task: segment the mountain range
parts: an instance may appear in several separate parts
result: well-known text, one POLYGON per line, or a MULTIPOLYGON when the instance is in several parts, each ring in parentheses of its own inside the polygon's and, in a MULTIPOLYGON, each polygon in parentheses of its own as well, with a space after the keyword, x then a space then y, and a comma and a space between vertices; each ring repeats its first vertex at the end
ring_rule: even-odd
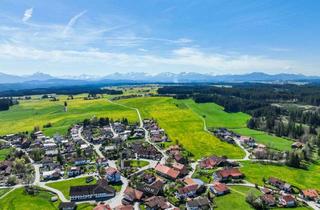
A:
POLYGON ((17 84, 25 83, 30 84, 34 83, 49 84, 53 85, 56 84, 70 83, 75 84, 84 84, 98 82, 111 82, 124 81, 128 82, 165 83, 184 83, 199 82, 197 83, 206 82, 224 82, 228 83, 237 82, 274 82, 278 81, 282 82, 289 81, 301 81, 320 80, 320 76, 306 76, 302 74, 288 74, 284 73, 272 75, 260 72, 255 72, 247 74, 221 75, 204 74, 200 73, 190 72, 174 73, 166 72, 155 74, 150 74, 138 72, 122 73, 114 73, 109 75, 98 77, 100 76, 80 75, 75 77, 71 76, 55 77, 48 74, 38 72, 31 75, 26 75, 20 76, 2 73, 0 73, 0 84, 17 84))

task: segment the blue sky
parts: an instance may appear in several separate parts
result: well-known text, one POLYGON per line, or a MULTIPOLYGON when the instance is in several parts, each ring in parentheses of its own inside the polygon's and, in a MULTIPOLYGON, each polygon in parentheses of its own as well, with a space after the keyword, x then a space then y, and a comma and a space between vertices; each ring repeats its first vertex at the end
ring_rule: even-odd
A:
POLYGON ((216 74, 240 74, 256 71, 260 71, 273 74, 282 72, 293 73, 301 73, 309 75, 320 75, 320 1, 316 0, 180 0, 97 0, 93 1, 77 0, 72 1, 58 0, 33 1, 29 0, 18 1, 12 0, 0 0, 0 72, 14 74, 28 74, 36 72, 42 72, 54 75, 77 75, 81 74, 100 75, 106 75, 115 72, 145 72, 151 74, 161 72, 196 72, 216 74))

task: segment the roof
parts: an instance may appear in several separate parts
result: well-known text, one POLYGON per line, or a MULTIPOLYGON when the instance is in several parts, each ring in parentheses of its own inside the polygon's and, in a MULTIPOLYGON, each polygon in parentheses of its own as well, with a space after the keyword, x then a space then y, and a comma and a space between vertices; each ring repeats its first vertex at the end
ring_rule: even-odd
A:
POLYGON ((288 202, 292 202, 296 200, 295 199, 293 196, 289 195, 285 195, 281 197, 281 199, 288 203, 288 202))
POLYGON ((179 176, 180 172, 167 166, 160 164, 158 164, 155 169, 157 171, 160 173, 164 174, 174 179, 175 179, 179 176))
POLYGON ((174 162, 176 163, 173 163, 172 167, 175 169, 180 171, 185 169, 187 167, 183 164, 179 163, 174 162))
POLYGON ((185 194, 187 193, 196 191, 198 189, 198 185, 197 184, 195 185, 189 185, 182 187, 178 189, 179 194, 185 194))
POLYGON ((130 197, 134 200, 141 200, 142 196, 143 196, 143 192, 140 191, 132 188, 131 187, 127 187, 124 192, 124 194, 125 194, 130 197))
POLYGON ((276 202, 276 201, 274 196, 270 194, 265 194, 261 196, 261 199, 265 202, 269 204, 272 204, 276 202))
POLYGON ((193 180, 195 179, 189 178, 191 177, 187 177, 182 181, 187 185, 193 185, 198 184, 193 180))
POLYGON ((92 210, 111 210, 111 207, 107 204, 99 204, 92 210))
POLYGON ((204 197, 199 197, 201 198, 197 198, 187 202, 187 205, 190 207, 198 207, 200 208, 205 207, 210 205, 210 200, 209 202, 208 198, 204 197))
POLYGON ((306 197, 315 198, 319 197, 319 195, 317 191, 313 189, 308 189, 306 190, 302 190, 303 195, 306 197))
POLYGON ((166 209, 170 207, 167 202, 166 198, 165 198, 161 196, 153 196, 145 200, 145 203, 148 207, 158 209, 166 209))
POLYGON ((117 210, 134 210, 133 206, 131 205, 121 205, 119 206, 118 206, 114 209, 117 210))
POLYGON ((224 169, 217 171, 217 174, 221 176, 222 177, 226 178, 231 176, 232 177, 238 177, 243 176, 243 175, 238 168, 227 168, 225 169, 224 169))
POLYGON ((109 193, 107 194, 115 193, 115 190, 110 186, 109 186, 105 180, 99 180, 97 184, 91 185, 72 186, 70 188, 70 196, 74 196, 89 195, 99 193, 109 193))
POLYGON ((77 205, 73 202, 61 202, 59 206, 59 209, 66 208, 75 208, 76 206, 77 205))
POLYGON ((224 184, 219 182, 215 182, 213 185, 213 187, 216 191, 220 192, 224 192, 229 191, 229 187, 228 189, 227 185, 224 184))
POLYGON ((112 167, 109 167, 105 169, 106 174, 108 175, 112 175, 118 172, 118 170, 117 169, 112 167))

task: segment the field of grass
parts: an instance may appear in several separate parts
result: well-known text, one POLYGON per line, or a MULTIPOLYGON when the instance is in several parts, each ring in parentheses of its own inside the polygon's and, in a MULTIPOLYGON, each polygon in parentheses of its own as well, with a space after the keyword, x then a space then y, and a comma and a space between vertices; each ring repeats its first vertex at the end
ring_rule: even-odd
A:
POLYGON ((141 160, 140 159, 138 164, 138 160, 130 160, 130 166, 133 167, 144 167, 150 164, 149 163, 148 161, 141 160))
POLYGON ((89 183, 86 183, 86 177, 81 177, 83 178, 78 178, 62 181, 55 182, 46 184, 47 186, 60 190, 65 196, 68 200, 70 198, 69 193, 70 188, 71 186, 84 185, 88 185, 95 184, 96 182, 96 180, 93 181, 89 183))
POLYGON ((3 210, 38 210, 42 209, 49 210, 54 210, 58 209, 59 202, 54 202, 54 203, 50 201, 51 197, 55 195, 48 192, 46 192, 42 191, 38 194, 34 196, 26 194, 24 190, 24 188, 18 188, 13 191, 7 195, 7 196, 0 200, 0 209, 3 210))
POLYGON ((12 149, 11 148, 7 148, 5 149, 1 149, 0 152, 0 161, 1 161, 5 160, 6 156, 10 153, 12 149))
POLYGON ((184 107, 189 108, 196 113, 201 117, 205 119, 208 128, 216 128, 223 127, 231 129, 235 132, 241 135, 250 136, 256 139, 258 143, 264 144, 275 150, 286 151, 291 150, 292 141, 284 138, 277 137, 273 135, 270 135, 265 132, 249 129, 246 125, 248 120, 250 119, 250 115, 241 112, 237 113, 228 113, 224 111, 224 108, 214 103, 195 103, 193 100, 189 99, 187 100, 180 100, 176 103, 178 107, 184 107))
POLYGON ((320 190, 320 164, 314 164, 309 167, 309 170, 297 169, 284 166, 267 165, 258 163, 248 162, 242 162, 243 166, 240 170, 245 174, 246 178, 245 179, 252 183, 257 183, 255 184, 263 185, 263 178, 267 179, 272 176, 283 180, 297 187, 302 189, 306 189, 310 188, 320 190))
POLYGON ((273 135, 269 135, 264 132, 250 129, 248 128, 241 128, 239 129, 233 129, 233 131, 241 135, 248 136, 250 136, 256 139, 257 142, 265 145, 272 149, 283 151, 289 151, 291 150, 291 146, 293 142, 293 141, 283 138, 278 137, 273 135))
POLYGON ((221 210, 239 209, 244 210, 252 210, 253 208, 246 201, 246 195, 250 192, 252 192, 257 196, 261 194, 260 191, 254 188, 247 187, 243 186, 231 186, 230 189, 231 193, 228 194, 223 196, 216 197, 215 200, 217 207, 216 209, 221 210))
POLYGON ((54 102, 44 99, 42 100, 38 99, 34 99, 27 101, 20 101, 20 104, 12 107, 7 111, 0 111, 0 135, 2 135, 24 131, 31 131, 36 126, 40 126, 40 129, 44 125, 50 122, 54 126, 44 129, 45 134, 50 135, 57 133, 66 133, 68 128, 73 124, 94 116, 99 117, 107 117, 115 119, 119 119, 125 117, 129 119, 129 121, 133 122, 137 121, 136 111, 112 104, 105 99, 89 100, 83 100, 82 95, 79 96, 75 96, 75 99, 67 101, 68 105, 68 112, 64 112, 64 96, 58 96, 62 100, 54 102))
POLYGON ((222 142, 213 136, 203 130, 203 122, 198 115, 190 110, 183 107, 181 108, 175 104, 179 101, 166 97, 147 97, 145 98, 135 98, 116 101, 119 103, 133 107, 139 108, 140 111, 143 118, 152 118, 156 119, 159 125, 165 130, 174 145, 176 139, 189 151, 194 155, 196 159, 215 154, 216 155, 226 155, 230 158, 240 158, 244 156, 244 152, 239 148, 235 146, 222 142))
POLYGON ((6 193, 11 189, 9 188, 1 188, 0 191, 0 197, 6 193))

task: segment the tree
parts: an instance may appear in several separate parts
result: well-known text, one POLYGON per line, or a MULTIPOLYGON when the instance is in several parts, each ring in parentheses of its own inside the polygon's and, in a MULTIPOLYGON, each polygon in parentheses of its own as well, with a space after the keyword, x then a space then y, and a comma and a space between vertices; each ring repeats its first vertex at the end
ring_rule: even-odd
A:
POLYGON ((17 183, 17 179, 15 175, 10 175, 7 181, 7 184, 11 186, 18 184, 17 183))

